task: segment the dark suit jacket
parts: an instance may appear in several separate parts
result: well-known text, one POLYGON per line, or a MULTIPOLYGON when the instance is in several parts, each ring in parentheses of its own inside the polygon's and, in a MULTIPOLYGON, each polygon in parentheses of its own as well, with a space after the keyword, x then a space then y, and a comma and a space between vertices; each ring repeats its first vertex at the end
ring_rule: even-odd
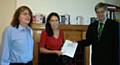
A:
POLYGON ((103 29, 102 34, 99 40, 98 39, 98 21, 95 22, 89 25, 88 28, 86 35, 86 40, 80 41, 78 41, 80 47, 81 46, 88 46, 92 44, 92 65, 118 65, 118 23, 112 20, 108 19, 107 19, 103 29))

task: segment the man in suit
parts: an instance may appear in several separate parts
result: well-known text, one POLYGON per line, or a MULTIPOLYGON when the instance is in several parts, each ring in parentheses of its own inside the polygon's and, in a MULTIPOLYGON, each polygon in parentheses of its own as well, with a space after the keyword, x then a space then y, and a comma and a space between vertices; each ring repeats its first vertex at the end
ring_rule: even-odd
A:
POLYGON ((86 35, 86 40, 78 41, 77 41, 79 44, 78 48, 80 46, 88 46, 92 44, 92 56, 91 61, 92 59, 92 65, 118 65, 118 23, 113 20, 109 19, 107 19, 107 6, 103 3, 99 3, 95 6, 95 10, 97 17, 98 20, 93 23, 91 23, 88 27, 88 29, 86 35))

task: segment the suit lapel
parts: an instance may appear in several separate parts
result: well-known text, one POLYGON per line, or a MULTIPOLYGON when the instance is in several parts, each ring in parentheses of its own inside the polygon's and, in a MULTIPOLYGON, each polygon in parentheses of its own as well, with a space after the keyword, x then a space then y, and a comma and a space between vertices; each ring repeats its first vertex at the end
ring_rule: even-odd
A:
POLYGON ((96 39, 98 39, 98 21, 96 21, 94 28, 95 26, 95 33, 96 37, 95 35, 96 39))
POLYGON ((102 38, 107 31, 106 30, 109 26, 109 20, 107 19, 104 25, 103 31, 102 32, 101 36, 102 38))

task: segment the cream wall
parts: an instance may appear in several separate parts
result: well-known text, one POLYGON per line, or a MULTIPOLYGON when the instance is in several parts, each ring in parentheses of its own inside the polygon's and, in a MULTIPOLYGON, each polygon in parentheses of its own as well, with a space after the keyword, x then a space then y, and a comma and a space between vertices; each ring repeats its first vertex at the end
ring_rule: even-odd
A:
POLYGON ((22 5, 26 5, 30 7, 32 8, 30 9, 32 9, 34 13, 41 13, 47 16, 49 13, 54 11, 60 14, 61 15, 65 14, 69 14, 70 16, 70 18, 71 24, 75 24, 77 23, 76 18, 78 16, 83 16, 83 24, 89 24, 90 17, 96 16, 94 10, 94 6, 99 2, 104 2, 104 0, 17 0, 17 7, 18 7, 22 5))
POLYGON ((15 11, 16 5, 16 0, 0 0, 0 44, 1 46, 2 34, 2 33, 6 26, 8 26, 10 24, 13 13, 15 11))
POLYGON ((31 10, 32 8, 34 14, 37 13, 41 13, 47 16, 49 13, 54 11, 59 13, 60 15, 65 14, 69 14, 71 18, 70 19, 70 20, 72 24, 76 24, 77 20, 76 22, 76 17, 79 16, 83 16, 83 24, 89 24, 90 22, 90 17, 96 17, 94 10, 94 6, 99 2, 103 2, 112 4, 117 5, 119 6, 120 4, 120 0, 16 0, 17 7, 18 7, 22 5, 26 5, 30 7, 31 7, 31 10))

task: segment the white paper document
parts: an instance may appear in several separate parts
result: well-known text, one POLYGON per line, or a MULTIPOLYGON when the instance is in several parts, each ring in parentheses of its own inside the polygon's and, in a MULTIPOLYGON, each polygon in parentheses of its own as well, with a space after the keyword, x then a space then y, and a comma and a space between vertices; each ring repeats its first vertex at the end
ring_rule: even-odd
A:
POLYGON ((78 45, 78 43, 77 42, 73 42, 69 40, 66 40, 64 44, 63 45, 62 49, 61 50, 63 53, 63 55, 66 55, 73 58, 78 45))

